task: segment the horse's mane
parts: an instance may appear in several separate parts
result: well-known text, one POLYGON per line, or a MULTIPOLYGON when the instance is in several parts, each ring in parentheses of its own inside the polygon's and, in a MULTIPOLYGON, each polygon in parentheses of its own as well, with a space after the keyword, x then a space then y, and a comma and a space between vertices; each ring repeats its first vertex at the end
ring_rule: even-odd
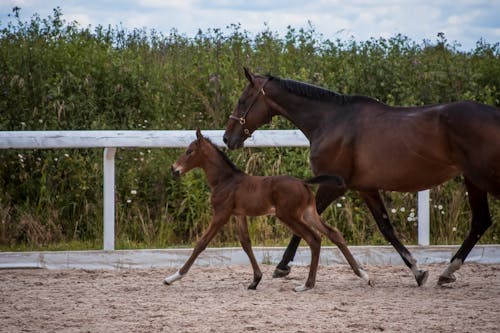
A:
POLYGON ((209 138, 205 137, 203 138, 214 147, 214 148, 226 163, 234 171, 238 173, 243 173, 243 171, 238 168, 228 157, 225 153, 216 146, 209 138))
POLYGON ((340 105, 348 104, 356 101, 363 100, 367 101, 371 100, 374 101, 374 99, 365 96, 353 95, 346 95, 335 92, 321 87, 306 83, 289 79, 284 79, 270 75, 269 74, 265 76, 270 80, 277 82, 279 86, 285 89, 290 93, 311 99, 314 99, 322 101, 330 101, 340 105))

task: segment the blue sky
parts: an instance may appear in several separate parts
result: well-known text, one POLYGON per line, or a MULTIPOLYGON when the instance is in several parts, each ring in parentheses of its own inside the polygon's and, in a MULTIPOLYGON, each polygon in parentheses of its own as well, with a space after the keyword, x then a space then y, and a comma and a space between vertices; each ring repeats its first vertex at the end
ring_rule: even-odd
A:
POLYGON ((400 33, 419 43, 424 39, 435 41, 438 32, 444 32, 448 40, 459 42, 464 50, 473 49, 477 41, 482 38, 491 43, 500 42, 500 0, 443 0, 439 1, 417 0, 309 0, 254 0, 250 1, 238 0, 213 0, 209 1, 193 0, 49 0, 0 0, 0 20, 2 26, 8 22, 8 15, 14 6, 20 7, 23 19, 27 20, 36 12, 43 18, 52 14, 52 9, 60 6, 67 22, 75 20, 82 26, 93 25, 120 25, 128 29, 139 28, 154 29, 168 34, 174 28, 180 33, 193 37, 200 28, 205 31, 209 28, 218 28, 224 31, 230 23, 240 23, 243 29, 255 34, 266 29, 266 25, 273 31, 284 33, 288 25, 296 28, 307 27, 309 20, 317 33, 321 33, 325 39, 347 39, 366 40, 372 37, 390 37, 400 33))

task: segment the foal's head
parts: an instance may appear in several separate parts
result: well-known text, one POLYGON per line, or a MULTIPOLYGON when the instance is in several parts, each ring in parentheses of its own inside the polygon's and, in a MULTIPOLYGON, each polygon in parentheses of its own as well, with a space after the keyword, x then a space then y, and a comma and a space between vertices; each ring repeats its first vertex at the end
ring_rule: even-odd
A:
POLYGON ((196 135, 197 139, 190 144, 186 150, 171 167, 171 170, 174 176, 179 176, 189 171, 194 168, 199 167, 203 169, 207 173, 216 174, 221 177, 225 175, 243 173, 237 166, 233 164, 231 160, 216 146, 209 139, 202 136, 200 129, 196 129, 196 135))
POLYGON ((197 139, 190 144, 186 150, 177 160, 171 167, 172 174, 175 176, 179 176, 187 172, 196 167, 201 167, 204 161, 211 156, 213 156, 213 150, 215 147, 206 139, 202 135, 200 129, 197 129, 196 134, 197 139))

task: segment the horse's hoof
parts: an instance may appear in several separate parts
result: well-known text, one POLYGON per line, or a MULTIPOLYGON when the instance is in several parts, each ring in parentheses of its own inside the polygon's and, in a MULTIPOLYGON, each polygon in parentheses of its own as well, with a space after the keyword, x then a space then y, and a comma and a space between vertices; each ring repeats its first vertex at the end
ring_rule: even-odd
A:
POLYGON ((370 287, 374 287, 375 285, 373 280, 371 279, 368 280, 368 284, 370 287))
POLYGON ((440 286, 447 284, 452 283, 456 281, 456 278, 454 274, 451 274, 448 276, 441 275, 438 280, 437 285, 440 286))
POLYGON ((274 278, 281 278, 286 276, 290 273, 291 269, 287 264, 286 269, 281 269, 277 267, 276 268, 272 276, 274 278))
POLYGON ((304 284, 305 285, 298 286, 294 288, 294 291, 297 292, 303 292, 307 290, 312 289, 312 287, 309 287, 304 284))
POLYGON ((419 270, 415 276, 418 286, 423 286, 426 282, 428 278, 429 273, 428 272, 428 271, 419 270))

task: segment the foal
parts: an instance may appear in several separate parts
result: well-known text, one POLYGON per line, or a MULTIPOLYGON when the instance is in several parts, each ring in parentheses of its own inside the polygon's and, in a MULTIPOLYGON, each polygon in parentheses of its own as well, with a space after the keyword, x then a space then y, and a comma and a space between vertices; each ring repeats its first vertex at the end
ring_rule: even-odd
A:
POLYGON ((329 226, 322 221, 316 210, 314 193, 305 183, 320 183, 327 182, 332 186, 345 187, 342 178, 335 176, 321 176, 305 181, 288 176, 272 176, 268 177, 247 175, 233 164, 228 157, 207 139, 203 137, 199 129, 196 132, 197 139, 190 144, 186 151, 172 166, 172 171, 177 177, 197 167, 202 168, 206 176, 211 189, 211 203, 213 214, 212 219, 207 229, 197 243, 191 255, 179 271, 165 279, 164 283, 169 285, 183 277, 188 271, 197 257, 206 247, 209 242, 221 228, 225 224, 229 221, 231 215, 235 215, 238 226, 239 239, 244 250, 248 256, 253 269, 253 281, 247 289, 255 289, 261 280, 262 274, 252 250, 245 216, 276 215, 292 232, 305 240, 311 249, 311 259, 309 275, 304 285, 296 287, 294 291, 304 291, 314 287, 320 251, 321 239, 316 230, 320 231, 339 247, 356 274, 371 284, 368 275, 358 264, 350 252, 342 235, 338 230, 329 226))

